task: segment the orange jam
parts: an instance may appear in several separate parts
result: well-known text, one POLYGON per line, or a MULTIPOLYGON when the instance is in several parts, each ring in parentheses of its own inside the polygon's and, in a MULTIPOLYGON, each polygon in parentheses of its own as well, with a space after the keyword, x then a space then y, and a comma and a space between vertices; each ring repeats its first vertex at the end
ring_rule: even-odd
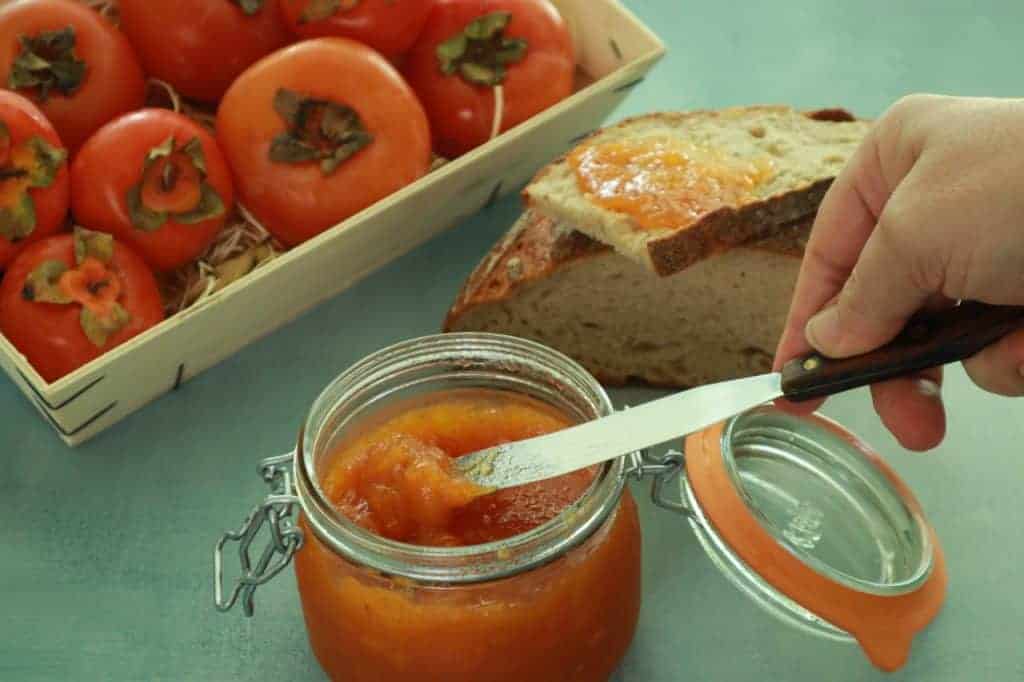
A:
MULTIPOLYGON (((296 576, 312 650, 330 679, 345 682, 606 682, 618 667, 633 638, 639 615, 641 591, 641 533, 635 504, 627 488, 612 513, 592 535, 551 561, 508 577, 469 584, 428 584, 378 573, 334 551, 300 518, 307 540, 295 558, 296 576)), ((387 409, 367 419, 335 449, 320 478, 322 490, 337 509, 371 532, 408 542, 435 545, 472 545, 517 535, 551 520, 592 487, 594 470, 481 496, 464 480, 452 476, 446 458, 567 427, 573 419, 534 400, 498 390, 446 391, 387 409)), ((569 516, 566 533, 576 526, 569 516)))
POLYGON ((569 155, 568 162, 574 170, 579 189, 591 200, 608 210, 628 215, 642 229, 677 228, 688 225, 706 213, 728 205, 741 205, 755 199, 757 188, 773 177, 773 166, 769 160, 745 161, 716 150, 706 148, 669 136, 649 136, 582 145, 569 155))
POLYGON ((335 454, 323 487, 330 501, 350 519, 373 532, 393 540, 428 546, 464 546, 485 543, 521 534, 548 521, 583 494, 594 480, 595 469, 492 493, 454 474, 450 459, 491 446, 546 434, 571 425, 565 416, 540 403, 503 393, 474 391, 467 393, 452 393, 439 400, 394 416, 341 448, 335 454))

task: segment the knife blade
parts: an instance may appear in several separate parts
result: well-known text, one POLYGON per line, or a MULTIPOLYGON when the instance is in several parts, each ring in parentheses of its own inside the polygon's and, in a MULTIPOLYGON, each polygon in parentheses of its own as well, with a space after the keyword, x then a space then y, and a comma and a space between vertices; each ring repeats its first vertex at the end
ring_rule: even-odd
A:
POLYGON ((570 473, 696 432, 749 409, 781 397, 797 402, 823 397, 967 358, 1024 325, 1024 307, 990 305, 968 302, 927 317, 917 315, 892 342, 872 352, 846 359, 828 359, 814 353, 788 362, 782 371, 698 387, 542 436, 488 448, 455 459, 455 470, 466 478, 490 490, 513 487, 570 473))
POLYGON ((764 375, 699 387, 618 412, 606 417, 526 440, 500 445, 460 457, 455 462, 455 470, 484 488, 500 489, 560 476, 641 449, 654 446, 707 427, 747 409, 782 396, 780 373, 764 375))

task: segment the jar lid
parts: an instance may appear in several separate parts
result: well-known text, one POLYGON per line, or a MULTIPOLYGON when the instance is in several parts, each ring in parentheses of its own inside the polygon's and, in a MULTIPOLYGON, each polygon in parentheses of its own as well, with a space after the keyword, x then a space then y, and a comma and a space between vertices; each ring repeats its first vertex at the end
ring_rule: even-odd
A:
POLYGON ((692 512, 691 522, 713 562, 741 589, 771 613, 803 628, 834 639, 855 639, 878 668, 895 671, 906 662, 913 637, 937 615, 945 596, 946 574, 942 550, 916 499, 891 468, 867 446, 836 423, 821 416, 797 417, 763 406, 686 439, 686 474, 682 479, 682 493, 692 512))

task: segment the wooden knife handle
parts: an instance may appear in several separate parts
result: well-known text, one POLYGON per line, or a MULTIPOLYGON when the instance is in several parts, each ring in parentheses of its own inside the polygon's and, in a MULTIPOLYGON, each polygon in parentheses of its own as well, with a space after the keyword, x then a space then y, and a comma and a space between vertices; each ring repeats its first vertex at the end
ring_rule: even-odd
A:
POLYGON ((887 345, 863 355, 842 359, 829 359, 814 353, 789 361, 782 370, 782 389, 786 398, 795 402, 830 396, 851 389, 910 374, 917 371, 966 359, 1024 325, 1024 306, 996 306, 972 302, 964 302, 954 308, 913 318, 900 335, 887 345))

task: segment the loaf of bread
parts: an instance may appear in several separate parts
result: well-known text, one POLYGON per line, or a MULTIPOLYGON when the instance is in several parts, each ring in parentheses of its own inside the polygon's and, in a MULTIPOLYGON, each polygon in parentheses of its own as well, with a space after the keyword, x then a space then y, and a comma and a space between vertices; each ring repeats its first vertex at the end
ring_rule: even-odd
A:
MULTIPOLYGON (((661 276, 673 275, 714 254, 758 238, 770 236, 783 226, 815 213, 829 185, 863 139, 869 124, 840 109, 805 112, 782 106, 755 106, 713 111, 652 114, 630 119, 591 135, 571 153, 542 169, 523 193, 528 207, 610 246, 639 265, 661 276), (581 185, 582 172, 605 172, 605 176, 590 176, 589 184, 581 185), (615 177, 618 162, 626 165, 623 176, 615 177), (647 202, 638 209, 631 201, 647 202)), ((718 286, 732 286, 725 279, 718 286)))
POLYGON ((618 255, 612 248, 528 209, 505 237, 490 252, 468 279, 448 314, 444 327, 446 331, 484 331, 527 337, 559 350, 581 363, 603 383, 614 385, 637 381, 668 387, 684 387, 767 372, 788 310, 811 220, 781 226, 773 237, 747 244, 702 260, 672 277, 659 277, 635 261, 618 255))

